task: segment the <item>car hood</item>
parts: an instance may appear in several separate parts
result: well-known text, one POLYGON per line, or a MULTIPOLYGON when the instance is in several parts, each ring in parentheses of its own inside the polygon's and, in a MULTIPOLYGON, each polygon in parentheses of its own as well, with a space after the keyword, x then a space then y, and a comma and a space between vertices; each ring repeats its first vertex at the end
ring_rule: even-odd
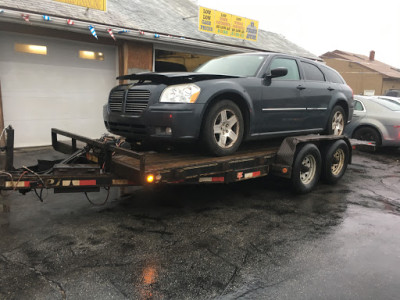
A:
POLYGON ((142 73, 126 75, 120 76, 116 78, 119 80, 133 80, 146 81, 150 81, 154 83, 170 84, 183 83, 187 83, 206 80, 217 79, 236 78, 240 78, 239 76, 235 76, 215 74, 193 73, 186 72, 166 73, 161 73, 145 72, 147 73, 142 73))

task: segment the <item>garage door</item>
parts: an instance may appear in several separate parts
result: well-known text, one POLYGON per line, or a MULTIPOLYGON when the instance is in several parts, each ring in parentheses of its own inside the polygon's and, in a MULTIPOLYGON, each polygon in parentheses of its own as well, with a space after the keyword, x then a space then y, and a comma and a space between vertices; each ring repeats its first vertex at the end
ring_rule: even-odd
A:
POLYGON ((116 85, 116 47, 108 46, 27 35, 6 33, 0 31, 0 81, 2 93, 5 126, 11 124, 15 130, 15 147, 50 145, 51 141, 50 128, 57 128, 94 138, 106 132, 102 117, 102 106, 106 103, 110 89, 116 85))

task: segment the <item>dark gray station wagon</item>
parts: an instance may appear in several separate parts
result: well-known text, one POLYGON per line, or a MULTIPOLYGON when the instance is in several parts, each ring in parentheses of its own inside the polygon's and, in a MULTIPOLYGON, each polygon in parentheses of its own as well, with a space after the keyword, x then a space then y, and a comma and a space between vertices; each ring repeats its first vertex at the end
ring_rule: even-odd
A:
POLYGON ((226 56, 214 59, 199 67, 195 72, 165 73, 144 73, 122 76, 118 79, 131 80, 130 84, 119 85, 111 90, 108 103, 104 108, 105 127, 112 133, 126 137, 128 141, 141 141, 146 140, 175 142, 180 141, 200 141, 213 155, 227 155, 235 152, 243 140, 259 139, 313 133, 321 133, 341 135, 347 123, 351 120, 353 112, 353 94, 350 88, 336 71, 322 64, 303 58, 274 53, 251 53, 226 56))

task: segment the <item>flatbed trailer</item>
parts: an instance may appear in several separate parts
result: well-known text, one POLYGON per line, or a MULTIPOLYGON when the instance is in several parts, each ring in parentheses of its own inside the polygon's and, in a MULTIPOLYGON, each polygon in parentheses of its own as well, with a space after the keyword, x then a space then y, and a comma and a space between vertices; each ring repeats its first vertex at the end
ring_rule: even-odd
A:
POLYGON ((9 126, 6 130, 7 135, 6 144, 2 149, 5 153, 4 171, 0 171, 0 190, 15 190, 24 193, 33 190, 53 189, 55 193, 82 192, 97 192, 102 188, 170 184, 195 184, 230 183, 264 176, 271 174, 289 179, 295 191, 301 193, 311 192, 321 177, 328 183, 335 183, 342 177, 351 159, 352 149, 363 147, 374 147, 370 143, 351 141, 343 136, 321 135, 312 135, 288 137, 281 141, 266 145, 253 145, 242 149, 233 155, 221 157, 212 157, 204 154, 191 152, 139 152, 121 147, 120 141, 107 136, 97 140, 56 129, 51 130, 53 148, 58 151, 70 155, 63 160, 54 162, 45 168, 39 164, 33 167, 13 168, 14 152, 14 130, 9 126), (60 141, 60 137, 69 140, 69 142, 60 141))

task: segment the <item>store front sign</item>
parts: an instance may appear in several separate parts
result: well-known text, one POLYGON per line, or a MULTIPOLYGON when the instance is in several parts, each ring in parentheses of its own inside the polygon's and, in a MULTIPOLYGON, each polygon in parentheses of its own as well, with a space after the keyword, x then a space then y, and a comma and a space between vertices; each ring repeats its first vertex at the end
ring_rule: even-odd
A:
POLYGON ((258 29, 258 21, 253 20, 233 15, 203 7, 199 6, 199 30, 205 32, 237 38, 242 39, 253 41, 257 41, 258 29))
POLYGON ((52 0, 54 1, 61 2, 74 5, 81 6, 89 8, 94 9, 105 11, 106 11, 106 0, 52 0))

